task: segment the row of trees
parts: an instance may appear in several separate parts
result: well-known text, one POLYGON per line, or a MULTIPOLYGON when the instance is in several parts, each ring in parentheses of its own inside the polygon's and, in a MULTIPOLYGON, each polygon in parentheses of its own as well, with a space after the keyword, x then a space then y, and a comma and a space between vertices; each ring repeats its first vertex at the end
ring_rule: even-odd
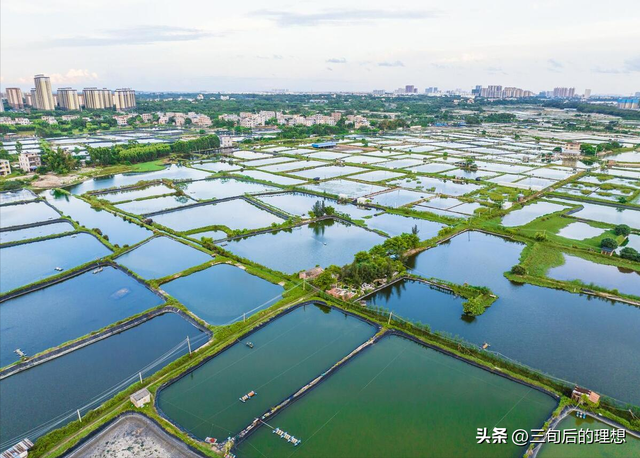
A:
POLYGON ((219 148, 220 143, 219 138, 215 135, 206 135, 195 139, 183 141, 183 139, 172 144, 160 144, 140 145, 135 142, 122 145, 114 145, 110 147, 88 147, 87 150, 92 164, 99 165, 112 165, 122 163, 135 163, 151 161, 173 154, 187 154, 195 152, 219 148))

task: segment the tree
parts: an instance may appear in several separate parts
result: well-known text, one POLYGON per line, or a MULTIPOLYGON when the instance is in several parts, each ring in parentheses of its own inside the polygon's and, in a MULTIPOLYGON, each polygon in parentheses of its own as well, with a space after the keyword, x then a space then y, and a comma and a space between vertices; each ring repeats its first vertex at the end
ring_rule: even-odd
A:
POLYGON ((44 147, 42 158, 43 164, 50 170, 59 174, 65 174, 77 168, 78 165, 77 160, 68 153, 64 151, 59 147, 55 149, 44 147))
POLYGON ((17 141, 15 145, 15 148, 16 152, 18 155, 22 153, 23 149, 23 146, 21 142, 19 141, 17 141))
POLYGON ((597 149, 594 145, 584 143, 580 145, 580 151, 581 151, 583 155, 592 156, 596 155, 597 149))
POLYGON ((618 236, 622 236, 626 237, 630 234, 631 230, 629 226, 625 224, 620 224, 622 225, 617 225, 613 230, 614 234, 618 236))
POLYGON ((309 213, 310 213, 310 216, 318 218, 323 216, 326 214, 326 210, 325 203, 323 200, 318 200, 313 204, 312 209, 309 213))
POLYGON ((417 236, 419 232, 419 228, 418 228, 417 224, 412 227, 411 232, 412 234, 417 236))
POLYGON ((514 265, 511 269, 511 273, 517 275, 526 275, 527 272, 525 267, 519 264, 518 265, 514 265))
POLYGON ((624 247, 620 252, 620 257, 624 259, 627 259, 633 261, 640 262, 640 253, 636 250, 634 248, 628 247, 624 247))
POLYGON ((610 238, 603 238, 600 245, 602 249, 603 248, 613 250, 617 248, 618 244, 614 239, 610 238))

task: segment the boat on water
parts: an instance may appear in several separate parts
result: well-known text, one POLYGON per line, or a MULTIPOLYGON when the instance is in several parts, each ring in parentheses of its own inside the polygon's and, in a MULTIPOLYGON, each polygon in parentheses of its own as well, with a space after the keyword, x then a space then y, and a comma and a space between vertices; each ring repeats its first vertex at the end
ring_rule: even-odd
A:
POLYGON ((246 342, 246 346, 250 348, 254 348, 254 344, 251 342, 246 342))
POLYGON ((253 390, 238 399, 244 403, 248 400, 257 395, 257 393, 253 390))
POLYGON ((103 271, 103 267, 99 267, 95 269, 94 269, 92 273, 95 274, 99 273, 103 271))
POLYGON ((210 444, 216 444, 218 439, 210 437, 206 437, 204 441, 210 444))

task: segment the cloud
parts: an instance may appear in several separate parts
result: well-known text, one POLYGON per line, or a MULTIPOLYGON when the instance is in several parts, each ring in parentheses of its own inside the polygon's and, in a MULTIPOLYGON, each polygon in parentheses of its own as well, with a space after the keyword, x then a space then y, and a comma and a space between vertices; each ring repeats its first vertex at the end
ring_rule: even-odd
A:
POLYGON ((504 71, 505 70, 501 67, 487 67, 487 72, 493 74, 497 74, 508 75, 508 73, 504 71))
POLYGON ((286 27, 293 26, 326 25, 353 25, 357 23, 367 23, 379 21, 398 20, 418 20, 438 17, 440 13, 435 10, 390 10, 368 9, 344 9, 340 10, 336 9, 307 13, 263 9, 252 12, 249 16, 265 18, 274 22, 280 26, 286 27))
POLYGON ((325 61, 328 63, 339 64, 346 64, 347 62, 345 58, 332 58, 325 61))
POLYGON ((554 59, 548 59, 548 62, 551 68, 558 69, 560 69, 564 67, 564 64, 554 59))
POLYGON ((625 64, 625 70, 629 72, 635 72, 640 71, 640 56, 630 59, 626 60, 624 64, 625 64))
POLYGON ((396 60, 397 61, 390 62, 386 61, 382 62, 379 62, 377 65, 381 67, 403 67, 405 66, 403 62, 396 60))
POLYGON ((193 41, 220 35, 199 29, 158 25, 152 26, 139 26, 127 28, 115 29, 110 29, 99 31, 92 35, 81 35, 69 37, 50 38, 46 43, 35 43, 35 45, 42 47, 80 47, 126 45, 147 45, 157 43, 193 41))
POLYGON ((98 74, 95 72, 91 72, 86 69, 71 69, 65 74, 56 73, 49 75, 52 83, 57 85, 66 84, 72 84, 80 82, 92 81, 98 79, 98 74))

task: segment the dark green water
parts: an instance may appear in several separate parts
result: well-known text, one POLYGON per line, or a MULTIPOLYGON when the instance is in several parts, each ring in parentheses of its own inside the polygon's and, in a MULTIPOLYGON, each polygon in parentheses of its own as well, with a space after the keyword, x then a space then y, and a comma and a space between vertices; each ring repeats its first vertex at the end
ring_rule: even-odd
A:
POLYGON ((81 336, 162 303, 162 298, 122 271, 111 267, 104 267, 102 272, 94 274, 90 271, 65 281, 4 302, 0 304, 0 366, 4 366, 20 359, 13 351, 19 348, 30 356, 44 350, 81 336))
POLYGON ((206 342, 206 335, 176 314, 169 313, 155 318, 138 326, 0 381, 0 440, 3 450, 26 437, 33 440, 51 429, 60 427, 76 418, 76 409, 80 408, 82 415, 137 380, 138 372, 142 370, 144 378, 187 352, 184 344, 164 360, 158 360, 190 336, 194 349, 206 342))
POLYGON ((367 251, 373 246, 384 242, 384 237, 360 227, 331 220, 325 220, 320 222, 285 230, 240 239, 228 242, 224 248, 235 254, 271 268, 289 274, 314 267, 318 265, 325 267, 334 264, 339 266, 352 262, 354 254, 360 251, 367 251))
POLYGON ((192 247, 167 237, 155 237, 147 242, 117 258, 116 262, 124 266, 133 271, 142 277, 148 279, 160 278, 172 274, 177 273, 194 266, 202 264, 213 259, 211 256, 203 252, 192 247))
POLYGON ((269 307, 282 298, 283 288, 246 272, 242 269, 228 264, 219 264, 212 267, 172 281, 161 285, 162 289, 177 299, 191 311, 210 324, 217 325, 225 325, 242 318, 245 312, 248 316, 262 309, 269 307))
POLYGON ((62 237, 8 247, 0 248, 0 294, 16 288, 61 273, 54 268, 59 267, 66 270, 88 262, 108 255, 112 252, 96 238, 88 233, 82 233, 62 237))
POLYGON ((238 432, 269 408, 275 405, 320 374, 375 333, 375 327, 336 310, 310 305, 295 310, 279 318, 231 347, 202 366, 161 391, 158 398, 158 406, 172 421, 202 440, 208 436, 223 439, 238 432), (243 404, 238 399, 252 390, 258 395, 243 404), (245 346, 246 340, 254 343, 254 349, 245 346))
MULTIPOLYGON (((584 458, 588 457, 595 458, 612 458, 635 457, 640 456, 640 440, 629 435, 626 435, 626 443, 622 444, 547 444, 542 447, 537 458, 584 458)), ((564 419, 556 428, 561 430, 570 429, 588 429, 592 430, 609 429, 613 429, 611 427, 590 417, 583 419, 578 418, 573 414, 564 419)))
POLYGON ((246 457, 391 457, 520 457, 525 450, 512 444, 488 445, 476 443, 476 428, 485 427, 490 431, 495 427, 532 429, 540 427, 556 406, 556 401, 543 393, 440 353, 398 336, 389 336, 352 360, 318 387, 268 421, 270 427, 278 427, 301 439, 303 443, 296 447, 272 433, 272 428, 263 426, 239 446, 238 456, 246 457))

